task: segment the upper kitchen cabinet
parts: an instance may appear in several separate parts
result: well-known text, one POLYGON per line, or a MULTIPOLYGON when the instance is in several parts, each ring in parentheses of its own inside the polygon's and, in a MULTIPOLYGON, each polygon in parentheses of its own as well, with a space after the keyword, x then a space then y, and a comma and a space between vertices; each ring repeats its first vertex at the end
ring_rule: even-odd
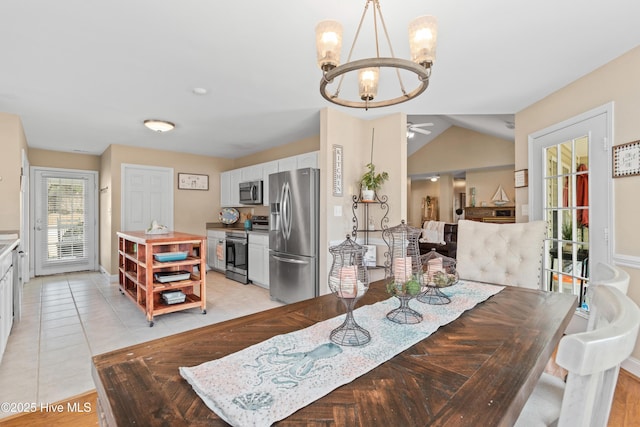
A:
POLYGON ((230 207, 239 206, 239 183, 242 182, 242 169, 237 169, 221 173, 220 183, 221 207, 230 207))
POLYGON ((221 173, 220 182, 221 207, 231 207, 244 206, 239 203, 239 186, 240 182, 256 181, 260 180, 263 181, 263 205, 268 207, 269 203, 268 190, 269 192, 269 175, 278 172, 293 170, 304 168, 318 168, 318 162, 319 152, 315 151, 272 161, 258 164, 228 171, 221 173))
POLYGON ((267 162, 262 164, 263 176, 262 178, 263 182, 263 206, 269 206, 269 175, 279 172, 278 161, 267 162))
POLYGON ((318 168, 318 161, 319 151, 314 151, 316 152, 311 152, 303 154, 297 156, 297 169, 306 168, 318 168))
POLYGON ((256 181, 263 180, 263 164, 258 164, 251 166, 245 167, 241 169, 241 182, 256 181))

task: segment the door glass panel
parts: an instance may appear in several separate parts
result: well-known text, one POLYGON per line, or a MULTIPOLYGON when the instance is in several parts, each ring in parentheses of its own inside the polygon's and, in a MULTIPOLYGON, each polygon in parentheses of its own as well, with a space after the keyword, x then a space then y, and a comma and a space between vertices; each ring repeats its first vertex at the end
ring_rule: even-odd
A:
POLYGON ((589 252, 588 225, 589 206, 588 201, 588 181, 589 177, 588 164, 588 136, 581 136, 544 149, 545 172, 544 217, 547 222, 547 237, 545 245, 547 255, 545 265, 545 289, 558 292, 571 293, 579 296, 581 304, 589 280, 588 273, 588 256, 589 252))

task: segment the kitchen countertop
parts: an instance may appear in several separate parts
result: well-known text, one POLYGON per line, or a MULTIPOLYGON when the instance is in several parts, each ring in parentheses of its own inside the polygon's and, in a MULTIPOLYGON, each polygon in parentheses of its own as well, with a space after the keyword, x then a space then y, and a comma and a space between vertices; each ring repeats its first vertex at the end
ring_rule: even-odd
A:
POLYGON ((13 249, 17 247, 20 241, 18 238, 4 238, 1 234, 0 237, 0 258, 4 257, 6 254, 10 253, 13 249))

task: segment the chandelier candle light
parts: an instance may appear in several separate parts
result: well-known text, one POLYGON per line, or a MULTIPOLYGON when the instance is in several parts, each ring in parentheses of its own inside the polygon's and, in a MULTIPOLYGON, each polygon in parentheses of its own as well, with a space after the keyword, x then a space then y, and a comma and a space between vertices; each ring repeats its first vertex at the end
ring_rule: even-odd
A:
POLYGON ((342 45, 342 25, 335 21, 321 21, 316 28, 317 63, 324 73, 319 86, 323 97, 333 103, 348 107, 365 109, 395 105, 409 100, 423 93, 427 88, 435 56, 437 40, 437 19, 433 16, 427 15, 416 18, 409 25, 409 40, 411 55, 411 60, 396 58, 390 40, 381 10, 379 0, 367 0, 346 63, 340 65, 340 52, 342 45), (372 11, 376 53, 375 57, 351 61, 353 51, 370 4, 373 3, 372 11), (380 66, 395 69, 401 93, 396 97, 375 101, 378 91, 380 66), (339 97, 344 75, 358 70, 359 100, 351 100, 339 97), (417 87, 408 93, 405 89, 400 70, 406 70, 417 75, 418 81, 417 87), (381 26, 388 44, 391 57, 381 57, 378 36, 378 21, 381 26), (330 93, 327 87, 336 77, 340 78, 334 93, 330 93))

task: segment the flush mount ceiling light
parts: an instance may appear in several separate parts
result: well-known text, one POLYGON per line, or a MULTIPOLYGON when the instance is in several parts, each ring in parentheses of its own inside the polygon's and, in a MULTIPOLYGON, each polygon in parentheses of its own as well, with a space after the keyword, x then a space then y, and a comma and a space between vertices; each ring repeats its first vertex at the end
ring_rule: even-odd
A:
POLYGON ((150 119, 143 122, 146 127, 154 131, 159 132, 167 132, 172 130, 175 128, 175 124, 164 120, 158 120, 150 119))
POLYGON ((320 84, 320 91, 323 97, 333 103, 348 107, 365 109, 395 105, 412 99, 424 92, 427 88, 435 55, 437 36, 437 21, 435 17, 426 15, 415 19, 409 23, 409 40, 411 55, 411 60, 396 58, 390 40, 380 7, 379 0, 366 0, 364 10, 346 63, 340 65, 340 51, 342 43, 342 25, 335 21, 321 21, 316 28, 317 64, 324 71, 320 84), (375 57, 351 61, 353 51, 370 3, 374 5, 372 11, 376 53, 375 57), (373 101, 377 95, 380 67, 393 68, 399 84, 399 96, 373 101), (340 98, 340 91, 345 75, 358 71, 359 100, 340 98), (417 75, 418 82, 417 87, 409 92, 405 89, 400 70, 406 70, 417 75), (378 20, 383 30, 388 44, 391 57, 380 57, 378 34, 378 20), (334 93, 330 93, 328 87, 336 77, 340 78, 334 93))

